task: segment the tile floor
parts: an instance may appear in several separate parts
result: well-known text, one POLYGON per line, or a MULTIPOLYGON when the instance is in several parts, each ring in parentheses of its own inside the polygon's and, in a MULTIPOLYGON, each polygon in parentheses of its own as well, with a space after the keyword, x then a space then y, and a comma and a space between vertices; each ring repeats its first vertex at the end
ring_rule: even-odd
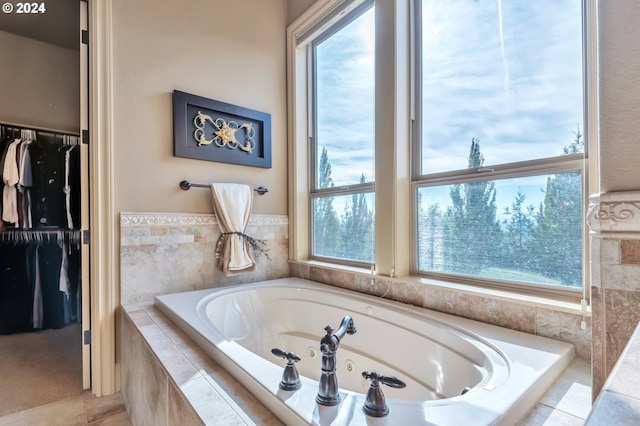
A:
POLYGON ((95 399, 89 390, 77 396, 1 417, 0 418, 0 426, 131 426, 132 424, 130 420, 120 393, 95 399))
MULTIPOLYGON (((0 418, 0 426, 130 426, 131 422, 127 413, 122 399, 119 393, 101 398, 96 398, 87 390, 78 396, 6 416, 0 418)), ((591 379, 589 362, 580 358, 576 358, 553 386, 541 399, 525 418, 519 422, 517 426, 572 426, 583 425, 591 409, 591 379)))
POLYGON ((576 357, 556 382, 527 415, 519 422, 517 426, 572 426, 583 425, 591 409, 591 369, 589 361, 576 357))

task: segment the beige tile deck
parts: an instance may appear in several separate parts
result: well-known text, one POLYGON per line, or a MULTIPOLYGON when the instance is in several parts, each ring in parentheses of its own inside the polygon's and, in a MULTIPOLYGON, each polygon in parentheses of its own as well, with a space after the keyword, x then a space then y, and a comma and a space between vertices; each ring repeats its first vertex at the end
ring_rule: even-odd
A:
POLYGON ((99 398, 95 398, 89 391, 85 392, 73 397, 23 411, 0 417, 0 426, 131 426, 132 424, 127 413, 124 403, 119 393, 99 398))

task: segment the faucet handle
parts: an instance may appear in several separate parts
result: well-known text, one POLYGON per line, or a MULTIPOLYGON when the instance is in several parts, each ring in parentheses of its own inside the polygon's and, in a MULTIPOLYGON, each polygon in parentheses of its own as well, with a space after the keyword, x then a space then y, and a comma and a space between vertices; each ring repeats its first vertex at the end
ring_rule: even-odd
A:
POLYGON ((393 388, 397 388, 401 389, 406 387, 406 383, 404 381, 397 377, 393 376, 381 376, 380 378, 379 376, 380 383, 381 383, 393 388))
POLYGON ((366 414, 373 417, 382 417, 387 415, 389 411, 384 395, 379 385, 384 384, 393 388, 406 388, 406 383, 402 380, 393 376, 388 376, 380 375, 374 371, 370 372, 364 371, 362 373, 363 378, 371 380, 371 385, 368 391, 363 409, 366 414))
POLYGON ((287 364, 283 372, 282 380, 279 384, 279 388, 283 390, 290 391, 301 389, 301 383, 299 378, 299 374, 294 363, 300 361, 301 359, 298 355, 292 352, 288 352, 278 348, 273 348, 271 352, 274 356, 282 358, 287 360, 287 364))
POLYGON ((301 360, 301 358, 296 354, 292 352, 288 352, 282 349, 276 348, 272 348, 271 352, 274 356, 286 359, 288 364, 293 364, 293 362, 297 362, 301 360))
POLYGON ((398 377, 392 376, 388 376, 380 375, 374 371, 370 372, 364 371, 362 373, 363 378, 371 380, 372 385, 377 385, 381 383, 393 388, 406 388, 406 383, 398 377))

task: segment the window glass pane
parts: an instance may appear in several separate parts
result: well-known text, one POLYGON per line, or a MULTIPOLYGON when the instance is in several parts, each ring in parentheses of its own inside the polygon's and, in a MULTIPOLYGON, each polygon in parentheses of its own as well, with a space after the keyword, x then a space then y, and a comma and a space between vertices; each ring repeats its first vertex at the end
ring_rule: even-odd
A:
POLYGON ((325 197, 318 197, 313 199, 313 254, 317 256, 328 257, 354 261, 373 262, 375 257, 374 224, 374 193, 360 193, 359 194, 325 197))
POLYGON ((580 0, 422 0, 422 135, 421 174, 465 169, 467 148, 474 137, 482 143, 487 166, 561 155, 561 151, 583 127, 582 44, 582 17, 580 0))
POLYGON ((362 175, 366 182, 374 182, 374 12, 371 8, 334 34, 315 46, 316 122, 316 188, 325 188, 331 186, 342 186, 360 183, 362 175), (321 152, 326 149, 333 170, 331 185, 319 177, 321 170, 321 152))
POLYGON ((418 188, 418 270, 458 274, 493 279, 582 288, 582 181, 580 171, 554 174, 418 188))

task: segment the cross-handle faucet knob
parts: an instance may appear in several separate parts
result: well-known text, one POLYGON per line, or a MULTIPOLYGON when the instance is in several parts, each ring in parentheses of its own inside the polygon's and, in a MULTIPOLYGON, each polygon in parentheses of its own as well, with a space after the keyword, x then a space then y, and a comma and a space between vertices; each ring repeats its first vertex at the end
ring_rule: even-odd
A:
POLYGON ((362 374, 363 378, 371 380, 371 385, 368 391, 363 409, 366 414, 373 417, 382 417, 387 415, 389 411, 383 392, 380 388, 380 384, 383 384, 393 388, 406 388, 406 383, 402 380, 393 376, 389 376, 379 375, 376 371, 371 372, 363 371, 362 374))
POLYGON ((283 390, 290 391, 301 389, 301 384, 297 370, 294 364, 302 359, 298 355, 292 352, 288 352, 282 349, 274 348, 270 351, 274 356, 285 359, 287 364, 283 372, 282 380, 279 384, 279 388, 283 390))

